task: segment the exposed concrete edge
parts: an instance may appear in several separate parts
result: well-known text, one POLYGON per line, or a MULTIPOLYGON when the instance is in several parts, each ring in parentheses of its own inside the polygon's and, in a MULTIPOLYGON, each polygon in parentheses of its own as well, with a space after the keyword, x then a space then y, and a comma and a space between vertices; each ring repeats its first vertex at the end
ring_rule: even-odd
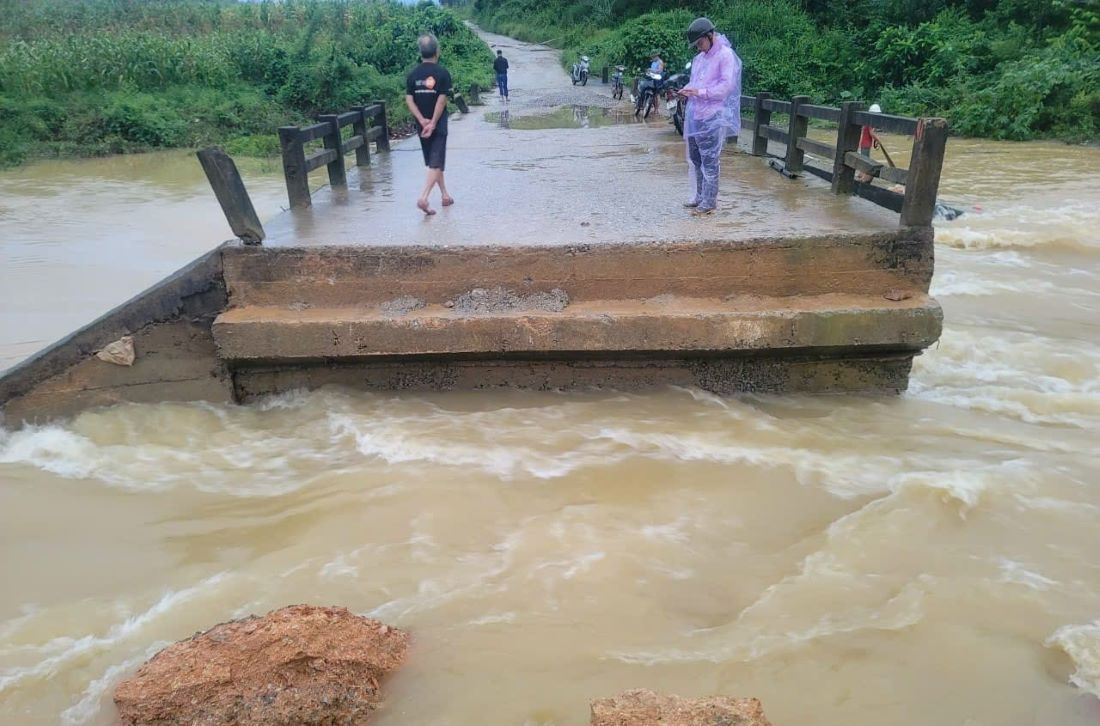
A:
POLYGON ((306 319, 294 314, 273 316, 242 314, 246 309, 224 312, 214 324, 214 336, 222 359, 236 363, 249 360, 288 361, 307 359, 368 359, 374 356, 434 356, 495 354, 579 356, 625 352, 630 355, 711 354, 726 355, 756 351, 873 350, 919 351, 938 340, 942 327, 942 309, 933 299, 924 298, 885 306, 854 306, 800 309, 793 307, 747 311, 713 308, 678 314, 642 311, 601 313, 596 311, 580 315, 553 312, 516 315, 463 316, 443 310, 396 319, 372 315, 362 317, 335 309, 330 317, 306 319))
POLYGON ((842 232, 809 236, 787 235, 765 236, 742 239, 676 239, 643 241, 543 244, 517 244, 506 242, 472 245, 436 245, 416 244, 368 245, 338 242, 304 245, 237 246, 231 253, 235 255, 267 255, 284 253, 330 255, 360 254, 364 255, 421 254, 438 254, 487 255, 499 252, 511 254, 534 252, 538 253, 575 254, 595 250, 612 252, 620 250, 642 251, 745 248, 762 247, 796 248, 833 245, 840 243, 931 242, 931 228, 899 228, 895 230, 885 230, 870 232, 842 232))
MULTIPOLYGON (((109 343, 150 325, 175 319, 183 312, 187 299, 207 292, 218 285, 224 285, 222 255, 225 250, 240 246, 239 240, 225 242, 83 327, 52 344, 0 375, 0 424, 3 409, 10 401, 29 392, 36 386, 93 355, 109 343)), ((211 319, 218 311, 209 311, 211 319)))
POLYGON ((362 362, 328 361, 235 368, 233 378, 235 400, 245 403, 263 396, 332 385, 357 390, 415 391, 483 390, 507 388, 562 391, 603 389, 620 391, 647 390, 672 385, 697 387, 720 395, 814 393, 896 393, 906 390, 914 352, 883 352, 834 357, 785 355, 777 356, 765 353, 756 355, 653 358, 638 359, 593 357, 561 359, 503 358, 495 355, 490 358, 457 359, 425 358, 362 362))

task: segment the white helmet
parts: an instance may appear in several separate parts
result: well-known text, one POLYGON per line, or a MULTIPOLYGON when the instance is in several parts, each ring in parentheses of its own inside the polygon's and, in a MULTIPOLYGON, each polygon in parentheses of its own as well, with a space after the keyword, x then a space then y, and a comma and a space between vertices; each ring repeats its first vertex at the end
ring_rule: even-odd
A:
POLYGON ((581 60, 585 62, 589 62, 589 57, 585 55, 581 55, 581 60))
POLYGON ((870 106, 868 110, 872 113, 881 113, 882 110, 879 104, 875 103, 870 106))

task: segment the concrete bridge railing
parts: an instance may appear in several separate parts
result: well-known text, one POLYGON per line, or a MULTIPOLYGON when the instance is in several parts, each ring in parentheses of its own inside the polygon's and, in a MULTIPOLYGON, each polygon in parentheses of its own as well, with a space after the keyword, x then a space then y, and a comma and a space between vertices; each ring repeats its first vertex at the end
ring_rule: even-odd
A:
POLYGON ((749 137, 753 154, 774 158, 774 168, 790 178, 809 172, 830 182, 833 193, 858 196, 899 213, 902 227, 929 227, 932 223, 949 126, 943 118, 914 118, 866 111, 862 102, 845 102, 839 107, 815 105, 808 96, 796 96, 788 101, 777 99, 765 92, 754 96, 741 96, 742 112, 751 111, 751 117, 742 117, 742 129, 751 130, 749 137), (865 125, 877 130, 914 137, 909 169, 876 162, 857 153, 861 131, 865 125), (835 143, 830 144, 807 137, 811 119, 837 124, 835 143), (856 172, 904 186, 904 193, 856 180, 856 172), (769 154, 769 141, 785 144, 784 155, 769 154), (819 166, 805 158, 807 153, 830 160, 828 167, 819 166), (780 126, 773 121, 773 114, 786 115, 786 126, 780 126))
POLYGON ((343 113, 318 116, 318 123, 306 127, 288 126, 278 128, 284 171, 291 208, 311 206, 311 199, 308 177, 310 172, 323 166, 327 167, 330 185, 334 187, 347 187, 344 155, 355 150, 357 166, 370 166, 370 141, 376 141, 379 151, 389 151, 389 131, 384 101, 375 101, 370 104, 343 113), (319 139, 324 147, 306 154, 306 145, 319 139), (351 126, 353 136, 345 138, 342 131, 351 126))

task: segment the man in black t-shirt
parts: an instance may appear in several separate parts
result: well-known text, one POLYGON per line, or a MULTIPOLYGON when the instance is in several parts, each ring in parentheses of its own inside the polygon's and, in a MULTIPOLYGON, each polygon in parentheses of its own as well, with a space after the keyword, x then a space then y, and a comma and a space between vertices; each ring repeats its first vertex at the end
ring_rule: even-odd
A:
POLYGON ((429 204, 429 196, 434 186, 438 185, 442 196, 442 206, 450 206, 455 202, 446 189, 444 180, 447 134, 447 100, 453 93, 450 73, 438 61, 438 42, 434 35, 426 34, 417 39, 422 61, 408 76, 406 82, 406 105, 418 124, 420 141, 425 163, 428 168, 426 184, 416 206, 429 216, 437 213, 429 204))
POLYGON ((506 103, 508 100, 508 84, 507 73, 509 66, 507 59, 503 57, 502 51, 498 49, 496 58, 494 64, 499 93, 506 103))

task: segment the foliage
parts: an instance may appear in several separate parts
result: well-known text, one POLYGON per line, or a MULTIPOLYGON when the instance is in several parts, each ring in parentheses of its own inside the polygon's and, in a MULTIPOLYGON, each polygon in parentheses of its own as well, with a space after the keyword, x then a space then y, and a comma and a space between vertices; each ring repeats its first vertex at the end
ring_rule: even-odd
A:
POLYGON ((548 41, 562 49, 566 66, 581 52, 591 55, 597 68, 622 62, 635 71, 644 65, 646 52, 654 46, 662 50, 667 64, 679 64, 693 52, 681 40, 690 18, 706 14, 730 37, 744 62, 743 84, 746 94, 765 90, 784 97, 803 93, 825 104, 854 99, 880 102, 888 111, 917 115, 945 115, 957 133, 1011 139, 1054 137, 1077 141, 1100 136, 1100 0, 738 0, 612 0, 609 12, 592 0, 472 0, 471 12, 485 27, 527 40, 548 41))
POLYGON ((242 3, 231 0, 0 0, 0 13, 6 19, 0 29, 0 164, 18 163, 32 154, 107 153, 225 141, 238 153, 270 153, 276 149, 274 128, 376 99, 388 101, 394 123, 404 119, 404 76, 419 61, 415 37, 429 31, 440 38, 442 61, 449 66, 458 88, 492 85, 491 52, 452 12, 428 3, 411 6, 385 0, 285 0, 242 3))

